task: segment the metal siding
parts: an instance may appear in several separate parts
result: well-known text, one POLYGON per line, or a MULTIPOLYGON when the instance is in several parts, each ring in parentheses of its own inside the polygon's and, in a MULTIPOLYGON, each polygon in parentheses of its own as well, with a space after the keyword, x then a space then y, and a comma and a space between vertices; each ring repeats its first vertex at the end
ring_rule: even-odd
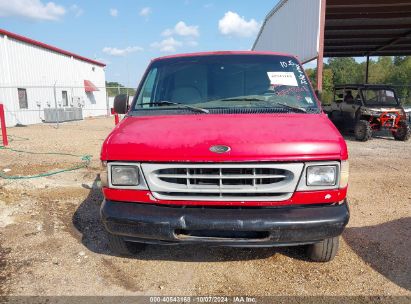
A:
POLYGON ((7 126, 12 126, 17 123, 24 124, 40 123, 44 118, 43 108, 55 108, 53 84, 57 86, 56 91, 57 102, 61 104, 63 90, 67 90, 70 105, 72 97, 84 101, 84 116, 106 115, 105 73, 104 68, 93 64, 24 42, 0 35, 0 101, 5 104, 7 126), (28 109, 19 109, 17 91, 18 87, 27 89, 28 109), (83 88, 85 79, 92 81, 101 90, 93 93, 94 98, 88 97, 83 88), (95 70, 91 71, 93 66, 95 70))
POLYGON ((320 0, 282 0, 268 15, 253 46, 253 50, 260 51, 271 51, 288 53, 298 56, 303 63, 316 57, 318 53, 319 27, 320 13, 320 0))

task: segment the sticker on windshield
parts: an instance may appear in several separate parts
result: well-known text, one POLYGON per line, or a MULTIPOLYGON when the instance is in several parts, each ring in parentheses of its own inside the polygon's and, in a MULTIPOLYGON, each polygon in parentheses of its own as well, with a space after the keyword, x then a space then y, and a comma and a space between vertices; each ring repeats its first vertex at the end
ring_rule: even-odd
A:
POLYGON ((294 86, 298 86, 297 80, 294 73, 292 72, 267 72, 268 77, 271 85, 283 85, 294 86))
POLYGON ((305 100, 308 102, 306 103, 313 104, 313 101, 311 97, 305 97, 305 100))

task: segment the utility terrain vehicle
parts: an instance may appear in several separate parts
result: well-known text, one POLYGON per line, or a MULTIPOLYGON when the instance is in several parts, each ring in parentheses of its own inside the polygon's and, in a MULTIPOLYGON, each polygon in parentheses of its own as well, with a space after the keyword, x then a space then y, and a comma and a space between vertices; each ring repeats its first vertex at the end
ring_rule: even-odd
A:
POLYGON ((397 97, 395 90, 391 87, 387 85, 351 84, 334 86, 334 100, 330 106, 325 106, 324 109, 336 126, 342 131, 354 132, 355 138, 360 141, 367 141, 372 137, 373 131, 379 131, 384 129, 389 130, 395 139, 401 141, 407 141, 410 137, 410 130, 407 124, 406 114, 397 97))

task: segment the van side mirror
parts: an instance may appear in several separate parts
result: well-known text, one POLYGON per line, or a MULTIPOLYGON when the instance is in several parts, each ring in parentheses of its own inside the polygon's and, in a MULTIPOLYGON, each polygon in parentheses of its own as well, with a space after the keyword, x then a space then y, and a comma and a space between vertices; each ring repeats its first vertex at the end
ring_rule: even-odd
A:
POLYGON ((117 95, 114 100, 114 106, 113 104, 114 110, 115 112, 119 114, 126 114, 128 111, 128 95, 126 94, 119 94, 121 95, 117 95))

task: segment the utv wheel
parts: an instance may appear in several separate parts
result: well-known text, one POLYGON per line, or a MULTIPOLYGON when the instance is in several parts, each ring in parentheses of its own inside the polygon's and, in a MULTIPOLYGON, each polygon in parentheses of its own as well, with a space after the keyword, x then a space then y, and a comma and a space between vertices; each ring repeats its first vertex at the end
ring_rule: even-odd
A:
POLYGON ((398 128, 396 132, 392 132, 393 136, 394 136, 395 140, 402 141, 407 141, 410 137, 410 129, 406 122, 402 121, 401 121, 398 126, 398 128))
POLYGON ((360 120, 356 123, 355 127, 354 132, 356 140, 361 141, 365 141, 369 140, 372 136, 372 130, 370 125, 368 121, 364 120, 360 120))
POLYGON ((339 237, 335 237, 333 238, 329 238, 322 241, 308 246, 307 253, 310 260, 317 262, 328 262, 332 260, 335 256, 337 253, 339 246, 339 237))
POLYGON ((107 233, 109 244, 108 242, 109 248, 113 253, 115 253, 124 256, 128 256, 136 254, 143 250, 145 248, 145 244, 125 241, 121 236, 110 234, 112 233, 107 233))

